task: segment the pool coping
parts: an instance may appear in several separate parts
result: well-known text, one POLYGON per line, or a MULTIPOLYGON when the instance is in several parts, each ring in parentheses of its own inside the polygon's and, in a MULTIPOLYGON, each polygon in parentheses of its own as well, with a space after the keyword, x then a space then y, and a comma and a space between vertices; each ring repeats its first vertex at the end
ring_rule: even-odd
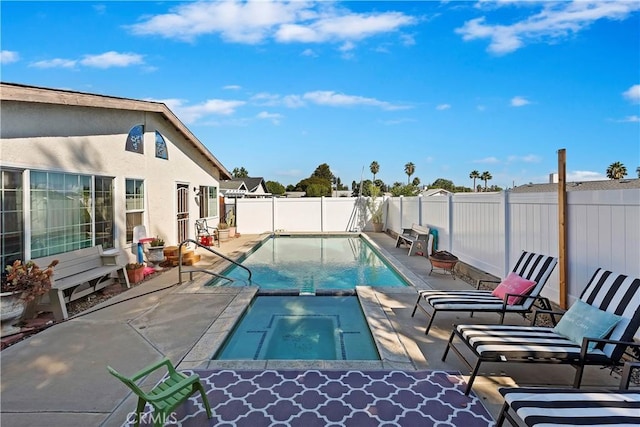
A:
MULTIPOLYGON (((232 296, 231 301, 223 311, 212 323, 179 364, 180 369, 331 369, 388 370, 392 369, 403 370, 419 370, 424 361, 414 361, 395 327, 392 319, 394 315, 391 309, 387 308, 378 297, 378 293, 415 293, 417 288, 429 288, 428 284, 411 272, 403 268, 399 268, 399 264, 394 262, 394 257, 374 242, 365 233, 348 233, 360 235, 383 256, 386 260, 411 286, 389 288, 360 285, 356 286, 356 295, 362 308, 381 360, 211 360, 222 346, 239 321, 252 300, 258 295, 259 288, 255 286, 235 287, 209 287, 205 286, 211 279, 207 276, 195 279, 177 292, 216 294, 232 296)), ((262 242, 268 236, 256 241, 256 245, 262 242)))

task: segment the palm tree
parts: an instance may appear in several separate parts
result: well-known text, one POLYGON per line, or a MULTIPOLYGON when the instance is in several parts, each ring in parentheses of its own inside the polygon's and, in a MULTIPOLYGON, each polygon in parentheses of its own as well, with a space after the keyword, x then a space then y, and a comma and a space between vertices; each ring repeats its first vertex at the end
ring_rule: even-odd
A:
POLYGON ((475 192, 477 191, 476 184, 476 179, 479 179, 481 176, 479 172, 480 171, 474 170, 470 172, 469 178, 473 179, 473 191, 475 192))
POLYGON ((380 167, 377 161, 373 161, 370 165, 370 170, 373 175, 373 180, 371 181, 375 181, 376 179, 376 174, 379 172, 380 168, 380 167))
POLYGON ((488 180, 492 179, 492 175, 488 171, 484 171, 479 178, 485 182, 484 189, 485 193, 487 190, 487 184, 488 180))
POLYGON ((415 165, 411 162, 410 162, 405 165, 405 169, 404 170, 407 175, 408 175, 408 179, 407 183, 409 186, 410 182, 410 178, 412 174, 413 175, 415 171, 415 165))
POLYGON ((610 165, 609 166, 606 171, 607 177, 610 179, 620 179, 627 175, 627 171, 626 168, 622 163, 618 162, 615 162, 610 165))
POLYGON ((421 182, 419 178, 420 177, 415 177, 412 181, 412 185, 413 185, 417 187, 419 187, 419 186, 421 182))

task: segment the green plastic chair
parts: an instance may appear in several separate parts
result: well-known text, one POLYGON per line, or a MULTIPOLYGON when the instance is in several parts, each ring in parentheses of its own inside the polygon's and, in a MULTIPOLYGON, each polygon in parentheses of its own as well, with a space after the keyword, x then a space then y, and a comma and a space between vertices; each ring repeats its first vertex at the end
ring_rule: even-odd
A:
POLYGON ((108 371, 120 380, 136 394, 138 398, 135 426, 139 426, 142 413, 147 402, 155 409, 151 417, 155 426, 163 426, 170 417, 173 410, 195 393, 199 391, 206 409, 208 418, 212 417, 211 408, 198 375, 194 374, 190 376, 177 372, 167 357, 160 361, 143 369, 129 378, 121 374, 111 367, 107 366, 108 371), (144 392, 135 382, 163 367, 167 368, 168 375, 163 381, 148 392, 144 392))

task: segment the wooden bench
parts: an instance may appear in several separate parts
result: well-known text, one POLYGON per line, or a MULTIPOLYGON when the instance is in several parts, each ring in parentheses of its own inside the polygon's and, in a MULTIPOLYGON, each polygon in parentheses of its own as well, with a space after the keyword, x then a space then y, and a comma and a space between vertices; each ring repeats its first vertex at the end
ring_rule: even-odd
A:
POLYGON ((104 252, 101 245, 73 251, 35 259, 32 260, 39 266, 48 266, 52 260, 59 260, 52 276, 52 287, 47 295, 45 295, 39 303, 29 308, 30 311, 41 310, 52 311, 56 321, 67 319, 68 315, 66 304, 95 292, 115 282, 113 273, 117 273, 117 277, 121 285, 126 288, 130 287, 124 264, 118 264, 117 260, 118 252, 114 251, 104 252))
POLYGON ((428 256, 432 253, 433 237, 430 233, 429 227, 421 226, 417 224, 413 224, 411 228, 403 228, 402 232, 398 234, 396 242, 396 248, 400 247, 400 245, 405 244, 409 245, 409 250, 408 255, 410 256, 421 250, 424 256, 428 256))

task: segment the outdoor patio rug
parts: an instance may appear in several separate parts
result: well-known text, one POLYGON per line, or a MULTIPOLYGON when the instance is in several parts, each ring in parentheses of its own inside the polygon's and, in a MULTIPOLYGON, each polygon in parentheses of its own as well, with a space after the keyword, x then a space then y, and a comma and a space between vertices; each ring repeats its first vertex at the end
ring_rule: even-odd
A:
POLYGON ((199 376, 206 390, 214 417, 208 420, 199 395, 195 395, 176 410, 175 418, 168 420, 167 425, 186 426, 248 426, 252 427, 269 426, 302 426, 306 427, 325 426, 462 426, 469 427, 494 425, 493 419, 477 397, 472 393, 468 396, 464 395, 464 380, 458 372, 435 371, 398 371, 258 370, 193 370, 184 373, 196 372, 199 376))

